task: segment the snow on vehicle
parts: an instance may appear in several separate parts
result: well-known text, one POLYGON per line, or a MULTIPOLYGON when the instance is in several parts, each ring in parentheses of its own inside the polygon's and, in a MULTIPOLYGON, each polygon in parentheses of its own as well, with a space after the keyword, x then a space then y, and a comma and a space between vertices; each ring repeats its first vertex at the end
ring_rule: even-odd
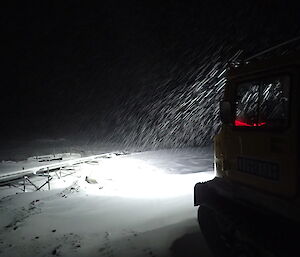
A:
POLYGON ((199 224, 203 233, 216 256, 300 256, 298 241, 300 214, 299 140, 300 122, 299 110, 300 82, 300 53, 295 53, 264 59, 257 59, 239 66, 230 68, 227 73, 227 83, 225 87, 224 98, 220 105, 220 112, 222 123, 222 128, 214 140, 215 156, 215 178, 208 182, 196 184, 194 190, 194 205, 199 206, 198 213, 199 224))

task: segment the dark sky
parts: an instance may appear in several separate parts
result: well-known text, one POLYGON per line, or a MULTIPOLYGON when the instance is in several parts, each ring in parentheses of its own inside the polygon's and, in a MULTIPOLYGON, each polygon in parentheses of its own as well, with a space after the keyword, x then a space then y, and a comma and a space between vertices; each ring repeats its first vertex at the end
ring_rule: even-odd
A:
MULTIPOLYGON (((100 1, 95 5, 88 1, 22 1, 10 2, 9 6, 1 7, 1 22, 4 29, 2 36, 4 43, 2 48, 4 69, 1 85, 7 91, 1 95, 2 130, 3 138, 38 134, 42 136, 56 134, 54 123, 60 124, 59 129, 67 126, 68 122, 77 118, 87 117, 89 112, 94 114, 90 121, 100 119, 118 107, 122 109, 122 103, 137 92, 145 90, 151 93, 157 89, 157 81, 166 80, 175 66, 179 74, 198 64, 204 54, 202 49, 206 49, 212 38, 215 44, 247 41, 257 35, 258 45, 262 48, 273 42, 279 42, 284 38, 296 37, 299 12, 293 6, 282 1, 249 1, 226 0, 194 1, 100 1)), ((178 79, 173 77, 174 82, 167 85, 171 88, 179 86, 178 79)))
MULTIPOLYGON (((189 26, 183 18, 195 15, 192 7, 187 8, 183 16, 177 14, 185 6, 181 3, 175 4, 167 1, 163 4, 146 4, 142 1, 108 1, 96 6, 91 5, 87 6, 84 1, 64 1, 28 2, 9 6, 7 10, 3 9, 6 46, 4 51, 6 68, 4 86, 8 91, 2 99, 2 104, 9 106, 5 111, 6 118, 19 125, 38 119, 42 121, 44 117, 51 117, 62 111, 64 115, 97 105, 99 106, 99 116, 103 110, 110 107, 115 96, 125 94, 136 87, 146 74, 139 75, 141 70, 150 70, 154 64, 168 62, 176 58, 177 53, 171 49, 177 44, 180 37, 184 37, 184 26, 189 26)), ((165 72, 161 67, 160 72, 165 72)))

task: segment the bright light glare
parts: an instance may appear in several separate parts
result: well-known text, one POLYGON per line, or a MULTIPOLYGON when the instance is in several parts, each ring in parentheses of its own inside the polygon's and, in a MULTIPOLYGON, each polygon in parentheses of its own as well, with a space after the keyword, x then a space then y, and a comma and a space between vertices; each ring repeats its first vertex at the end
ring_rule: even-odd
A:
POLYGON ((129 158, 123 158, 117 157, 108 160, 104 160, 98 165, 90 165, 86 164, 83 168, 87 173, 89 177, 97 180, 98 184, 90 184, 86 183, 85 189, 87 193, 95 195, 109 195, 134 198, 168 198, 192 194, 195 183, 212 179, 214 175, 212 171, 199 173, 183 174, 167 174, 164 169, 150 165, 144 160, 129 158))

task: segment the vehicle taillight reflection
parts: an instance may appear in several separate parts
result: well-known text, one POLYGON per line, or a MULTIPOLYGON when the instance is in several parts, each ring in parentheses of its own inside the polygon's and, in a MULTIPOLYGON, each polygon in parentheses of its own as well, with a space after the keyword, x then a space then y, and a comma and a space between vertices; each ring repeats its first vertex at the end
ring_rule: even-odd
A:
POLYGON ((237 120, 235 120, 235 126, 243 126, 252 127, 263 126, 267 123, 266 122, 256 123, 250 124, 237 120))

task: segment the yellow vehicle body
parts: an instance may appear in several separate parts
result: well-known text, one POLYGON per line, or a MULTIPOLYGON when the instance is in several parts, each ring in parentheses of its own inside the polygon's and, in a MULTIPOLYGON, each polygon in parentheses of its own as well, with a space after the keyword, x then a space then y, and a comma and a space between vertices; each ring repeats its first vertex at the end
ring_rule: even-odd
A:
MULTIPOLYGON (((229 216, 233 216, 243 209, 237 216, 249 216, 243 220, 254 228, 261 216, 266 220, 258 226, 260 230, 267 221, 273 219, 273 223, 280 219, 294 227, 298 226, 300 221, 300 186, 299 165, 300 157, 299 153, 300 139, 299 135, 300 127, 300 54, 294 54, 286 56, 281 56, 266 60, 259 60, 230 69, 227 74, 227 83, 224 94, 224 102, 228 103, 227 119, 222 125, 220 132, 214 138, 215 160, 215 178, 211 181, 196 184, 194 191, 194 206, 200 205, 198 215, 200 226, 204 230, 209 231, 200 216, 215 216, 215 209, 225 209, 227 213, 229 204, 234 209, 229 216), (209 215, 201 215, 209 210, 209 215), (274 93, 274 97, 269 96, 274 93)), ((281 249, 276 254, 269 256, 283 256, 285 251, 281 249)), ((288 230, 287 235, 293 235, 288 230)), ((261 256, 256 252, 255 256, 261 256)))
POLYGON ((285 58, 281 58, 271 62, 260 63, 261 67, 254 63, 233 71, 228 74, 228 84, 225 93, 224 100, 232 101, 235 97, 236 86, 246 80, 253 80, 261 77, 263 78, 275 76, 279 74, 286 74, 290 79, 290 89, 289 114, 288 127, 277 129, 258 127, 236 127, 232 124, 224 124, 220 132, 215 138, 216 176, 225 178, 251 186, 263 191, 281 196, 292 197, 296 195, 299 184, 298 160, 299 156, 298 148, 299 146, 299 100, 297 96, 300 96, 299 92, 300 58, 292 60, 285 58), (237 163, 237 157, 242 157, 251 158, 278 164, 279 168, 279 178, 272 180, 258 174, 254 175, 239 171, 237 163))

